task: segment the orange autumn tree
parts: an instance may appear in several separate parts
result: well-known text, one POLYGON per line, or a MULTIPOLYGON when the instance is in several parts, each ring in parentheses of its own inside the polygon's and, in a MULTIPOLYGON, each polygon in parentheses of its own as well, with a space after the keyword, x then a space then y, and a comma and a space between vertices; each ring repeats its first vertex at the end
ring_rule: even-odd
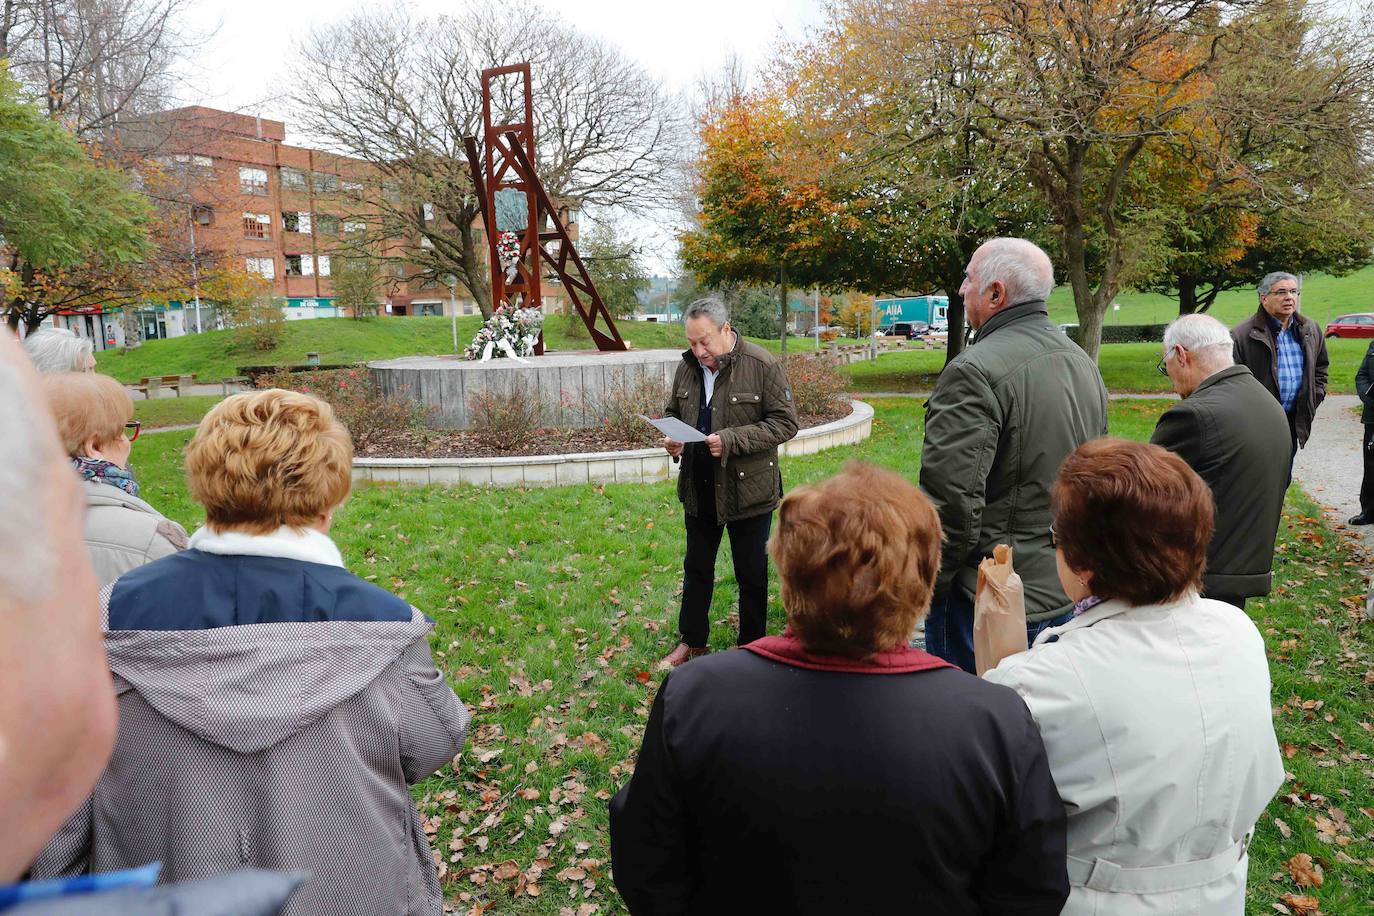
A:
POLYGON ((819 181, 802 173, 801 156, 783 99, 775 94, 734 93, 706 113, 700 128, 702 151, 697 164, 696 187, 699 209, 696 227, 680 236, 682 262, 702 283, 711 286, 735 282, 779 285, 782 316, 786 322, 788 286, 828 285, 831 277, 830 262, 838 250, 842 225, 847 218, 841 207, 828 197, 819 181))

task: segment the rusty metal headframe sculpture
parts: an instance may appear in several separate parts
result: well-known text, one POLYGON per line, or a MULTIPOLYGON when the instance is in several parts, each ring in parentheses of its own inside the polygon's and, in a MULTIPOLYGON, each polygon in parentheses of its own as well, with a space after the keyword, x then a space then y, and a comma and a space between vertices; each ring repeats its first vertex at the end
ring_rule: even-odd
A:
MULTIPOLYGON (((465 147, 488 241, 493 307, 541 308, 541 260, 558 276, 570 302, 575 307, 600 351, 628 349, 578 254, 562 220, 535 171, 535 145, 530 64, 524 63, 481 71, 483 110, 483 151, 479 157, 476 138, 465 138, 465 147), (493 123, 492 84, 495 79, 518 74, 523 80, 523 120, 493 123), (502 256, 501 236, 513 232, 519 239, 518 257, 502 256)), ((543 353, 542 333, 534 352, 543 353)))

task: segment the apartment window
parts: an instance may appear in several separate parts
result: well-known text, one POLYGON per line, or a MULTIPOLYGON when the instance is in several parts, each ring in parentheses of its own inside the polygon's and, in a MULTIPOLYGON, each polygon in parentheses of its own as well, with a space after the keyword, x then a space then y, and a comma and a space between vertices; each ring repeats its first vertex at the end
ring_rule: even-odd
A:
POLYGON ((280 168, 280 178, 282 189, 303 190, 306 188, 306 177, 304 172, 298 169, 286 167, 280 168))
POLYGON ((337 216, 325 214, 317 214, 315 217, 315 230, 317 234, 333 236, 338 236, 340 229, 340 220, 337 216))
POLYGON ((475 311, 475 303, 465 300, 462 304, 462 315, 472 315, 475 311))
POLYGON ((243 217, 244 237, 248 239, 265 239, 270 238, 270 216, 266 214, 244 212, 243 217))
POLYGON ((255 274, 266 279, 274 279, 275 275, 275 268, 274 259, 270 257, 250 257, 245 259, 245 267, 247 272, 255 274))
POLYGON ((327 255, 317 256, 317 272, 320 277, 329 277, 331 274, 331 257, 327 255))
POLYGON ((343 224, 343 230, 345 234, 361 233, 365 232, 367 227, 365 222, 361 221, 345 221, 343 224))
POLYGON ((285 275, 291 277, 312 276, 314 264, 310 255, 296 254, 286 254, 285 259, 285 275))
POLYGON ((395 203, 399 203, 401 198, 399 186, 392 182, 384 182, 382 188, 383 196, 388 202, 395 203))
POLYGON ((428 222, 434 220, 435 217, 434 204, 427 202, 422 204, 422 213, 424 221, 428 222))
POLYGON ((339 180, 338 176, 330 173, 318 172, 314 172, 312 176, 314 190, 318 193, 329 193, 337 191, 339 187, 339 180))
POLYGON ((240 187, 241 193, 262 196, 266 196, 268 192, 268 177, 265 169, 250 167, 240 167, 239 172, 240 187))
POLYGON ((361 182, 351 181, 341 181, 341 188, 344 194, 359 200, 363 199, 364 195, 364 186, 361 182))
POLYGON ((296 232, 308 234, 312 232, 311 215, 309 211, 283 211, 282 218, 284 230, 288 232, 296 232))

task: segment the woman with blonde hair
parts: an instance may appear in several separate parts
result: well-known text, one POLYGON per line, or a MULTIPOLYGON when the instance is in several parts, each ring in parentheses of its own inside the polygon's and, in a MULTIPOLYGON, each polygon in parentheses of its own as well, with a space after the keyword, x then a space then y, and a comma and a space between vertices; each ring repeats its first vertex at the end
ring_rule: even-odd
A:
POLYGON ((427 635, 434 623, 405 601, 349 573, 328 531, 350 489, 352 448, 348 434, 327 403, 305 394, 275 389, 231 396, 208 412, 186 452, 190 492, 205 508, 207 524, 191 537, 190 549, 127 573, 103 593, 107 650, 120 704, 120 730, 112 761, 87 804, 60 832, 33 868, 37 877, 112 870, 161 860, 165 881, 192 880, 243 867, 310 872, 283 912, 290 916, 442 914, 444 904, 430 847, 407 787, 448 764, 463 747, 469 715, 432 659, 427 635))
POLYGON ((1086 443, 1069 456, 1060 468, 1051 499, 1056 519, 1049 533, 1055 546, 1060 580, 1077 613, 1068 623, 1042 631, 1029 651, 1007 657, 984 677, 1021 693, 1039 726, 1068 818, 1068 871, 1072 889, 1064 914, 1135 916, 1168 912, 1240 916, 1245 910, 1249 835, 1284 778, 1272 721, 1268 665, 1263 638, 1245 612, 1231 604, 1199 597, 1201 578, 1213 529, 1214 506, 1210 489, 1182 458, 1156 445, 1103 438, 1086 443))
POLYGON ((142 427, 133 417, 133 402, 126 388, 112 378, 100 374, 67 372, 41 375, 43 390, 55 420, 63 446, 83 481, 86 504, 85 539, 100 585, 106 585, 125 572, 187 547, 186 530, 165 517, 141 497, 140 486, 129 464, 132 447, 142 427))
POLYGON ((1064 815, 1033 720, 1019 698, 906 644, 908 636, 929 607, 940 556, 940 525, 933 505, 915 486, 894 473, 859 464, 822 483, 794 490, 782 503, 771 547, 789 623, 785 635, 761 638, 736 651, 707 656, 668 674, 656 696, 632 779, 611 802, 611 847, 615 883, 632 914, 817 913, 1019 914, 1058 915, 1068 892, 1064 858, 1064 815))

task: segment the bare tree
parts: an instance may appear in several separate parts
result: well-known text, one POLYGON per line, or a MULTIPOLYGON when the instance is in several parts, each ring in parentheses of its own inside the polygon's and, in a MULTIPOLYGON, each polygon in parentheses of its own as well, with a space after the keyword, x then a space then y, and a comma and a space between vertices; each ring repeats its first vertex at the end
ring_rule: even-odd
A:
POLYGON ((80 137, 106 135, 125 118, 165 107, 171 94, 170 71, 176 57, 194 49, 198 41, 178 27, 185 0, 0 0, 0 58, 9 58, 11 74, 44 99, 50 116, 64 123, 80 137))
MULTIPOLYGON (((651 78, 616 49, 582 34, 539 6, 519 2, 502 6, 471 5, 456 15, 417 20, 402 5, 361 13, 312 33, 300 47, 293 100, 301 129, 337 152, 369 162, 390 191, 373 203, 382 213, 355 243, 375 245, 398 236, 416 241, 402 255, 424 279, 457 278, 473 295, 485 315, 492 310, 484 241, 472 226, 480 210, 469 175, 463 140, 481 134, 480 70, 528 60, 533 70, 538 171, 552 198, 568 203, 645 213, 669 204, 672 174, 684 126, 677 106, 651 78)), ((496 98, 494 118, 514 110, 514 92, 496 98)))

